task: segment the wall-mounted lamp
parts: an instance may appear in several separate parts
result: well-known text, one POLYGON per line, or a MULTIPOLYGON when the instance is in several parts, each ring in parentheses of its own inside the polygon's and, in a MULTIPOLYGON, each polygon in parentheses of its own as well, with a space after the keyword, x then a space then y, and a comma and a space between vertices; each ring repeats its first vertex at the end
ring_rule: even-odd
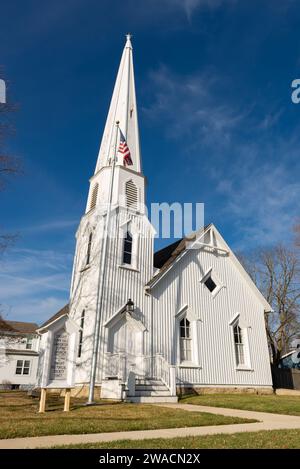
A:
POLYGON ((130 299, 128 299, 126 306, 126 312, 130 314, 132 314, 134 311, 134 302, 130 299))

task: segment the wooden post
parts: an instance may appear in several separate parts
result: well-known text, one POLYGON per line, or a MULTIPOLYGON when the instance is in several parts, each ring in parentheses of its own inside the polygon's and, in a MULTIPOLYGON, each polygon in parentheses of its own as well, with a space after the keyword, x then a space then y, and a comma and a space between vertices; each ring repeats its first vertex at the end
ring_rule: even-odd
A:
POLYGON ((47 389, 42 387, 41 392, 39 407, 39 413, 44 413, 45 411, 46 401, 47 389))
POLYGON ((69 388, 65 389, 65 393, 64 406, 64 411, 67 412, 70 410, 70 404, 71 390, 72 389, 69 388))

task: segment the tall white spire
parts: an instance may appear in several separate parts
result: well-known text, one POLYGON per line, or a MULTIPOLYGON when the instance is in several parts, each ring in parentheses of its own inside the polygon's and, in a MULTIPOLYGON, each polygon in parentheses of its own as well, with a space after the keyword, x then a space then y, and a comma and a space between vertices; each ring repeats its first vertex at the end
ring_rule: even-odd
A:
MULTIPOLYGON (((132 47, 131 41, 131 37, 128 33, 126 36, 126 43, 123 51, 110 105, 98 157, 95 174, 103 167, 109 165, 110 160, 114 155, 116 121, 119 121, 119 127, 125 137, 130 151, 133 164, 129 168, 137 172, 141 172, 141 164, 139 136, 137 110, 134 75, 132 47)), ((118 154, 117 165, 123 165, 122 156, 118 154)))

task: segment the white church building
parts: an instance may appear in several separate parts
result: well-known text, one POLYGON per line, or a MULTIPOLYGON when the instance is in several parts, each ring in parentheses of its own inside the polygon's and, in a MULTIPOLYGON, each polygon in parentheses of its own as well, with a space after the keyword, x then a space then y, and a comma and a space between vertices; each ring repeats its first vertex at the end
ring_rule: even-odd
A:
POLYGON ((131 37, 127 37, 114 89, 94 174, 91 178, 85 213, 82 217, 76 235, 76 243, 69 303, 38 329, 41 339, 38 386, 44 388, 72 388, 75 394, 89 395, 90 403, 96 397, 124 399, 134 402, 161 401, 176 401, 176 393, 192 389, 198 391, 238 389, 271 392, 272 382, 264 316, 271 308, 239 262, 215 226, 210 224, 159 251, 154 254, 154 230, 145 213, 145 177, 142 171, 131 37), (129 161, 125 158, 130 151, 129 161))

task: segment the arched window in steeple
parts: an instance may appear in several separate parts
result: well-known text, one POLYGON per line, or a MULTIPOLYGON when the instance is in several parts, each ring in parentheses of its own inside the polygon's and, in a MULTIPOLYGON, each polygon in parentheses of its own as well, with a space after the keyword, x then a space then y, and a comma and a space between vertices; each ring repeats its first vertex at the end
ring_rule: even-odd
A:
POLYGON ((92 243, 92 235, 93 237, 92 233, 90 233, 88 239, 87 253, 86 258, 86 265, 90 264, 91 251, 92 243))
POLYGON ((98 183, 96 183, 93 188, 90 202, 90 210, 91 210, 95 207, 97 202, 98 190, 99 186, 98 183))
POLYGON ((132 263, 132 254, 133 238, 129 230, 127 230, 126 235, 124 239, 123 252, 123 264, 126 264, 131 265, 132 263))
POLYGON ((138 195, 138 190, 136 186, 132 180, 130 180, 125 183, 126 208, 127 207, 128 208, 137 209, 138 195))

